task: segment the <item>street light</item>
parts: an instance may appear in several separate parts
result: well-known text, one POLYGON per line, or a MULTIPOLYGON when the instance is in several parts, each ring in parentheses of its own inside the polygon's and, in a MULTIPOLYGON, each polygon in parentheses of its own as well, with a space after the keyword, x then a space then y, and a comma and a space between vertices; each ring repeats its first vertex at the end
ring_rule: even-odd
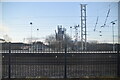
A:
POLYGON ((113 51, 115 51, 114 39, 114 27, 115 23, 116 20, 111 22, 112 24, 112 33, 113 35, 112 34, 113 38, 113 51))
POLYGON ((72 39, 72 26, 70 26, 70 35, 72 39))
POLYGON ((38 35, 39 29, 37 29, 37 38, 38 40, 38 35))
POLYGON ((30 40, 31 44, 31 52, 32 50, 32 22, 30 22, 31 28, 31 42, 30 40))
POLYGON ((32 42, 32 22, 30 22, 31 28, 31 44, 32 42))
MULTIPOLYGON (((38 51, 39 47, 37 43, 37 41, 36 42, 36 46, 37 46, 36 50, 38 51)), ((37 29, 37 39, 38 41, 38 33, 39 29, 37 29)))

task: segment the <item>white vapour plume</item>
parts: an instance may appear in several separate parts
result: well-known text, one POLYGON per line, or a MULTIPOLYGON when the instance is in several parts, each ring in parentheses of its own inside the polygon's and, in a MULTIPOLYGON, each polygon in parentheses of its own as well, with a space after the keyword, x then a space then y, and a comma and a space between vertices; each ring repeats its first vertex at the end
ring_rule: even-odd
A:
POLYGON ((5 41, 9 42, 9 41, 13 40, 6 34, 9 34, 10 31, 8 27, 2 24, 0 24, 0 37, 3 37, 5 41))
POLYGON ((12 39, 7 35, 5 35, 2 37, 6 40, 4 41, 10 42, 12 39))

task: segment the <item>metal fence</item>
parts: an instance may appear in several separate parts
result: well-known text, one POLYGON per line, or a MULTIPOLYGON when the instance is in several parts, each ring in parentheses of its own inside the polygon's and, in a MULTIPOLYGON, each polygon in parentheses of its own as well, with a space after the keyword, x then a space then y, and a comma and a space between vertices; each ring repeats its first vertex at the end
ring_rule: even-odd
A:
POLYGON ((116 51, 109 50, 107 51, 85 51, 69 51, 69 47, 64 47, 64 49, 58 50, 56 48, 52 48, 49 46, 42 46, 40 50, 29 50, 22 49, 16 50, 12 48, 11 43, 8 44, 10 45, 6 44, 9 46, 8 49, 4 49, 2 52, 2 73, 3 71, 2 77, 5 78, 71 78, 96 77, 120 77, 120 54, 119 56, 120 49, 118 44, 116 47, 116 51))

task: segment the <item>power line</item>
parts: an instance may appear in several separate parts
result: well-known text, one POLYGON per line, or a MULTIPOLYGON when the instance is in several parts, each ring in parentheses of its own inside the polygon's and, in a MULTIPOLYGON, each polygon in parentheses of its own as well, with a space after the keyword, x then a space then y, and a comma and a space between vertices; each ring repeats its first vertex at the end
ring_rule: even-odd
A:
POLYGON ((95 23, 94 31, 96 31, 96 27, 98 23, 98 20, 99 16, 97 16, 96 25, 95 23))
POLYGON ((107 15, 103 26, 100 27, 105 27, 106 25, 107 20, 110 12, 110 8, 107 13, 107 15))
MULTIPOLYGON (((71 18, 69 17, 78 18, 82 16, 36 16, 34 17, 9 17, 6 19, 23 19, 36 18, 36 19, 39 18, 58 18, 56 17, 61 18, 63 18, 61 17, 66 18, 71 18)), ((98 17, 96 16, 85 16, 88 17, 98 17)), ((119 17, 117 16, 108 16, 111 17, 119 17)), ((99 14, 99 17, 107 17, 105 16, 100 16, 99 14)))

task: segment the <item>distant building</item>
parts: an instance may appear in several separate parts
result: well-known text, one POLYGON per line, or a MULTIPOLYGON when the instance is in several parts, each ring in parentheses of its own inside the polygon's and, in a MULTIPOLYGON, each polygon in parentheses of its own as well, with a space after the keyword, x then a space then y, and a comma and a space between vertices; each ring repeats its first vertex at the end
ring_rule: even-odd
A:
MULTIPOLYGON (((11 43, 11 50, 22 50, 35 51, 47 51, 49 49, 47 45, 46 45, 42 42, 33 42, 32 44, 18 43, 11 43)), ((2 44, 2 49, 5 50, 9 50, 9 43, 5 42, 3 43, 2 44)))
POLYGON ((64 28, 62 28, 61 24, 59 27, 59 24, 57 28, 58 30, 57 29, 58 32, 55 31, 56 35, 56 40, 59 40, 57 41, 63 40, 65 32, 66 32, 66 29, 64 28))
POLYGON ((42 42, 34 42, 29 46, 29 50, 32 51, 48 51, 49 49, 49 47, 42 42))
MULTIPOLYGON (((19 43, 11 43, 11 50, 22 50, 24 46, 29 46, 29 44, 19 43)), ((9 48, 9 43, 8 42, 4 42, 3 44, 2 42, 2 49, 4 50, 8 50, 9 48)))

